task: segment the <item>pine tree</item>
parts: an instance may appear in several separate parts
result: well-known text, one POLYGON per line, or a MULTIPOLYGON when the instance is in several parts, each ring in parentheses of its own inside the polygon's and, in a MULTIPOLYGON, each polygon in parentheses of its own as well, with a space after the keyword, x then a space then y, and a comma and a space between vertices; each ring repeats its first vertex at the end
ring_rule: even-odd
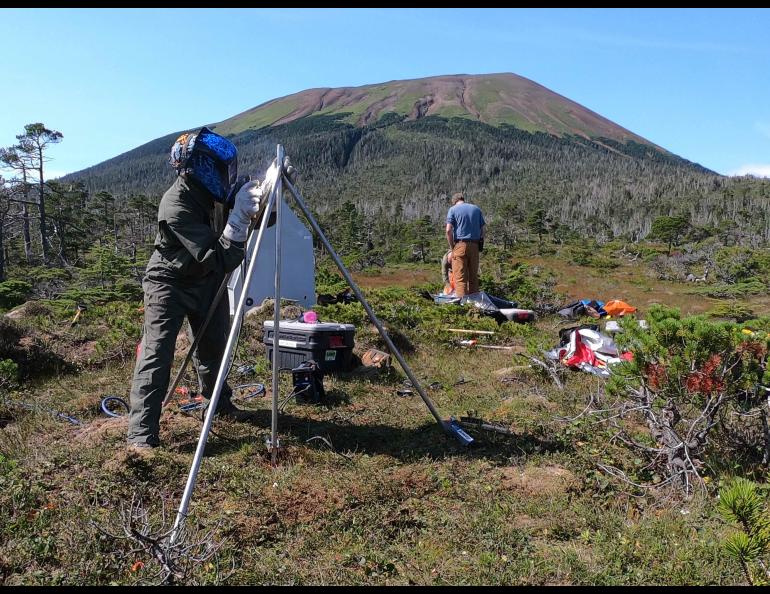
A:
POLYGON ((38 200, 40 233, 44 264, 48 264, 50 260, 50 249, 47 225, 46 204, 46 187, 44 175, 44 165, 48 160, 45 155, 45 151, 51 144, 55 144, 61 141, 63 136, 60 132, 46 128, 42 123, 34 123, 25 125, 25 133, 15 136, 19 142, 18 149, 23 159, 28 159, 32 169, 36 170, 38 175, 38 200))
POLYGON ((770 559, 770 513, 765 496, 761 494, 758 485, 742 477, 737 477, 720 490, 718 510, 726 520, 737 523, 741 530, 730 535, 724 542, 725 551, 740 563, 746 577, 751 585, 770 585, 770 571, 767 566, 770 559))

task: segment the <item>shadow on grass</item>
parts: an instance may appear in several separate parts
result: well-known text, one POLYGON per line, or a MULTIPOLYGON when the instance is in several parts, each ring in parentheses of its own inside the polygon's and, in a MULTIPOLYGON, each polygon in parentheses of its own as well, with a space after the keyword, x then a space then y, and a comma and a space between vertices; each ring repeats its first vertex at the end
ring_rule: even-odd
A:
MULTIPOLYGON (((336 452, 343 454, 387 455, 405 462, 428 458, 436 460, 458 456, 474 459, 484 459, 497 464, 508 465, 512 459, 521 459, 535 454, 567 451, 571 448, 562 442, 526 432, 509 435, 503 435, 481 430, 465 430, 476 439, 471 446, 465 447, 453 437, 447 434, 435 423, 426 423, 415 428, 404 428, 381 424, 354 425, 349 423, 315 419, 282 413, 279 417, 279 434, 285 444, 296 444, 311 448, 328 451, 329 446, 320 439, 307 443, 312 438, 318 436, 328 441, 336 452)), ((244 445, 265 438, 251 435, 234 439, 210 437, 206 450, 206 456, 214 456, 237 450, 244 445)), ((255 410, 255 417, 248 423, 269 430, 271 417, 269 409, 255 410)), ((195 449, 197 442, 189 442, 179 446, 178 451, 182 453, 192 453, 195 449)))
POLYGON ((331 409, 341 406, 349 405, 351 402, 350 396, 345 391, 338 389, 329 389, 325 391, 325 398, 322 406, 326 408, 331 409))

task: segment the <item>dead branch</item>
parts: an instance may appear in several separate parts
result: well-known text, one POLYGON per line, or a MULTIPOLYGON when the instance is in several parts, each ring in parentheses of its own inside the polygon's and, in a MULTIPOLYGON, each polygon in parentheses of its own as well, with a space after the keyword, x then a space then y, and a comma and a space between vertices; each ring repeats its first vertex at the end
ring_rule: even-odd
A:
POLYGON ((590 392, 590 396, 589 401, 585 408, 578 415, 571 417, 555 416, 554 419, 558 421, 567 422, 573 422, 587 414, 595 414, 605 412, 601 410, 592 410, 596 401, 598 403, 600 394, 602 391, 602 385, 600 382, 597 386, 597 391, 595 395, 594 392, 590 392))
POLYGON ((195 584, 194 570, 197 565, 213 559, 217 571, 213 581, 218 584, 227 579, 235 570, 234 563, 227 575, 220 575, 216 555, 226 541, 215 542, 214 534, 220 527, 221 522, 207 530, 196 528, 190 528, 191 522, 184 522, 175 543, 171 544, 170 539, 173 529, 173 522, 169 521, 166 503, 163 499, 160 517, 153 519, 139 497, 134 494, 129 505, 121 500, 117 523, 123 534, 116 533, 112 530, 98 524, 92 520, 91 525, 98 531, 116 543, 120 543, 123 550, 118 552, 119 556, 135 558, 142 553, 154 562, 154 570, 137 577, 137 583, 144 580, 148 583, 156 585, 195 584))
POLYGON ((559 389, 559 390, 563 390, 564 386, 559 378, 555 368, 543 361, 535 357, 522 353, 515 353, 529 360, 534 364, 542 368, 547 372, 554 382, 559 389))

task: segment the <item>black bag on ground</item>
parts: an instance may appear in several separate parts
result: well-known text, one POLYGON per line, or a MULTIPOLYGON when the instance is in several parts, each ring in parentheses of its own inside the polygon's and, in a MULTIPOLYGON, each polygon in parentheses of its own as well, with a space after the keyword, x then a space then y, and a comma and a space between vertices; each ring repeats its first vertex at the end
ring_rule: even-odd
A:
POLYGON ((570 304, 559 310, 558 313, 561 316, 570 319, 574 319, 586 314, 586 308, 585 304, 580 301, 575 302, 570 304))

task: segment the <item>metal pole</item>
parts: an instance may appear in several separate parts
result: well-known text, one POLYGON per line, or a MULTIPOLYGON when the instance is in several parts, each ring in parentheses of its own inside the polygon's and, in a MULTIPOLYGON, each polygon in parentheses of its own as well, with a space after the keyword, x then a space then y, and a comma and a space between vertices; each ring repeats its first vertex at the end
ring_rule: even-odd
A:
POLYGON ((280 326, 280 302, 281 294, 280 290, 281 268, 281 213, 283 200, 282 195, 283 190, 282 186, 284 150, 280 143, 277 147, 277 155, 278 173, 275 185, 276 202, 275 245, 275 288, 274 305, 273 334, 272 381, 271 441, 270 442, 272 467, 277 466, 278 444, 277 430, 278 424, 279 368, 280 326))
POLYGON ((315 232, 321 240, 347 282, 364 308, 369 318, 375 326, 390 350, 395 356, 407 376, 442 429, 449 433, 455 435, 449 428, 447 423, 441 418, 434 404, 424 391, 400 352, 390 338, 386 331, 347 270, 344 264, 335 251, 305 204, 300 194, 290 181, 284 177, 284 183, 294 198, 297 204, 308 220, 315 232))
POLYGON ((170 543, 174 544, 179 536, 182 523, 186 517, 189 504, 196 481, 207 439, 216 409, 219 397, 226 378, 229 367, 229 360, 238 334, 239 326, 237 322, 241 317, 248 292, 247 288, 254 271, 255 265, 258 259, 256 255, 260 247, 269 218, 277 196, 276 188, 278 184, 277 179, 269 198, 267 207, 261 222, 252 258, 249 264, 244 283, 234 315, 234 319, 223 354, 217 378, 208 407, 206 417, 200 435, 180 505, 171 536, 170 543))

